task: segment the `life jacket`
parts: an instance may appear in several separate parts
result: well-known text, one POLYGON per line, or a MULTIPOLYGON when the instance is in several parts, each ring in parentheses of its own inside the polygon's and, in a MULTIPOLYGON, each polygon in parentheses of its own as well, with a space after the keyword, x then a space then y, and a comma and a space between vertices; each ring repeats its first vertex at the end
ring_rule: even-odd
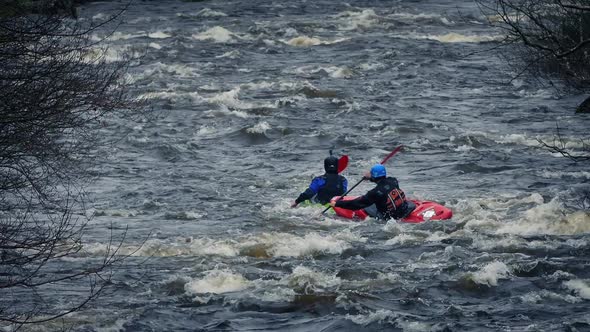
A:
POLYGON ((380 181, 379 180, 377 187, 373 189, 375 199, 375 203, 378 211, 381 215, 383 219, 388 219, 390 218, 399 219, 404 217, 413 210, 413 208, 406 199, 405 193, 399 187, 397 180, 393 177, 389 177, 380 181))
POLYGON ((335 196, 341 195, 345 192, 344 187, 344 177, 337 174, 325 174, 319 177, 325 181, 324 186, 320 189, 318 193, 314 198, 314 200, 322 204, 326 204, 335 196))
POLYGON ((406 198, 405 193, 400 189, 396 188, 387 193, 387 195, 386 206, 389 213, 393 215, 398 210, 403 207, 405 202, 406 202, 406 198))

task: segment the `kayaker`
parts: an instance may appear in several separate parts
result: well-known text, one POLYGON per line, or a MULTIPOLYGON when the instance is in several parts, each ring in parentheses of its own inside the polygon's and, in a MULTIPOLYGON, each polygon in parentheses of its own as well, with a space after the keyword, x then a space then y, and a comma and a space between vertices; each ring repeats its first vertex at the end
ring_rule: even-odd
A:
POLYGON ((314 178, 308 188, 298 196, 296 200, 291 205, 292 209, 302 202, 308 200, 314 203, 324 204, 329 203, 334 196, 339 196, 345 193, 347 189, 347 179, 343 176, 338 174, 338 159, 334 156, 329 156, 324 161, 325 174, 314 178))
POLYGON ((330 203, 331 206, 354 210, 364 209, 371 217, 379 219, 387 220, 391 218, 397 219, 401 219, 409 215, 416 207, 414 203, 406 199, 404 192, 400 188, 397 179, 393 177, 387 177, 386 169, 382 164, 377 164, 371 168, 370 172, 363 177, 373 182, 377 185, 364 195, 352 200, 345 201, 339 200, 330 203))

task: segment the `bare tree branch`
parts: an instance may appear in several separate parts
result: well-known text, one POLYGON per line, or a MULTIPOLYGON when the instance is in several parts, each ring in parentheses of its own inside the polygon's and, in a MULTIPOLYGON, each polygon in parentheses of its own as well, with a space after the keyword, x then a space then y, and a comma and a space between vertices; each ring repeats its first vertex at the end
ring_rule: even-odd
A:
POLYGON ((121 255, 119 249, 126 237, 126 229, 118 241, 112 232, 104 256, 85 259, 83 263, 68 263, 68 271, 60 271, 65 258, 83 258, 82 238, 88 222, 84 215, 85 192, 84 187, 91 177, 89 171, 107 140, 99 135, 106 121, 122 121, 144 115, 141 104, 130 93, 124 76, 129 65, 128 61, 109 62, 101 50, 103 39, 96 41, 90 34, 111 24, 116 27, 129 2, 107 20, 97 24, 72 20, 67 13, 55 11, 48 5, 54 1, 1 1, 3 8, 0 17, 0 322, 11 323, 16 330, 25 325, 49 321, 79 310, 96 297, 111 283, 112 269, 120 265, 128 255, 121 255), (44 298, 44 294, 62 284, 86 281, 86 295, 64 308, 57 308, 53 300, 44 298), (12 305, 11 298, 19 304, 12 305))
POLYGON ((580 140, 582 147, 582 151, 584 151, 588 154, 577 154, 575 155, 570 152, 566 145, 566 142, 562 136, 560 130, 559 125, 556 125, 556 130, 554 138, 552 143, 548 143, 542 140, 538 139, 537 140, 542 146, 553 152, 558 153, 567 158, 575 162, 585 161, 590 160, 590 140, 587 142, 580 138, 580 140))

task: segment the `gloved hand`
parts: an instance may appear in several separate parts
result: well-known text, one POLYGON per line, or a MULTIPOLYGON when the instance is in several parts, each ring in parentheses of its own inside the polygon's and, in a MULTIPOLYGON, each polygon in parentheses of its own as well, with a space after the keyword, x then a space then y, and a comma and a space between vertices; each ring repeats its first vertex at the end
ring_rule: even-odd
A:
POLYGON ((293 208, 297 207, 298 203, 294 201, 291 205, 290 207, 293 208))
POLYGON ((366 172, 363 176, 363 180, 369 180, 371 179, 371 175, 370 172, 366 172))
POLYGON ((334 197, 329 203, 329 204, 331 207, 335 207, 337 202, 340 200, 340 197, 334 197))

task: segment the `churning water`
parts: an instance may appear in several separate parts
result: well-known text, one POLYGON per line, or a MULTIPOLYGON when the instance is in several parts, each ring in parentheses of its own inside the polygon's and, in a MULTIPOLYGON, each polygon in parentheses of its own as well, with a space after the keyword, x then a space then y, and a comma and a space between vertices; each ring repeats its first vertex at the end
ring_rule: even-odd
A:
MULTIPOLYGON (((590 182, 589 168, 540 148, 537 139, 551 140, 557 122, 570 148, 582 148, 579 138, 590 126, 589 117, 572 113, 579 98, 559 98, 553 90, 516 79, 490 49, 502 38, 501 31, 491 30, 473 2, 460 0, 370 1, 291 0, 287 1, 136 1, 126 13, 123 24, 110 38, 109 61, 119 61, 125 52, 140 54, 128 76, 138 94, 150 100, 159 119, 135 125, 118 124, 109 130, 132 130, 100 169, 101 177, 90 189, 95 216, 85 237, 87 256, 101 258, 113 227, 115 233, 130 227, 121 253, 134 253, 128 266, 115 274, 113 287, 85 311, 67 316, 66 321, 88 331, 270 330, 291 331, 590 331, 589 203, 580 201, 590 182), (348 154, 352 160, 344 174, 354 184, 365 171, 400 143, 407 147, 386 165, 410 197, 438 201, 454 209, 453 220, 415 225, 371 220, 357 223, 319 216, 319 209, 311 207, 289 208, 290 203, 307 186, 312 176, 323 173, 322 161, 333 146, 338 154, 348 154)), ((106 19, 116 3, 91 3, 82 8, 82 16, 98 22, 106 19)), ((366 182, 352 193, 360 194, 371 187, 366 182)), ((53 330, 54 324, 36 328, 53 330)))

